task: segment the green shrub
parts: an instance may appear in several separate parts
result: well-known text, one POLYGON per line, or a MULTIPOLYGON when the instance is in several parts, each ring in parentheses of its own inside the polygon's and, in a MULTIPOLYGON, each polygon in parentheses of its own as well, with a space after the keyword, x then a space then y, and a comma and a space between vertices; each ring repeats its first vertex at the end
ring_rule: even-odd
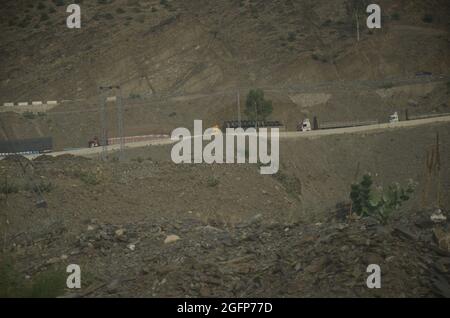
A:
POLYGON ((296 37, 296 36, 295 32, 289 32, 288 35, 287 39, 290 43, 291 42, 295 41, 296 37))
POLYGON ((57 6, 64 6, 65 4, 64 0, 53 0, 53 3, 57 6))
POLYGON ((415 189, 415 182, 410 181, 405 189, 397 183, 393 183, 386 189, 379 187, 375 191, 372 189, 373 181, 370 173, 363 176, 361 183, 352 184, 351 187, 350 197, 352 201, 352 211, 362 217, 371 216, 379 220, 381 224, 386 224, 392 213, 400 208, 403 202, 408 201, 412 195, 415 189))
POLYGON ((395 86, 394 85, 394 84, 390 82, 385 83, 381 84, 380 88, 385 89, 389 89, 395 86))
POLYGON ((36 118, 36 116, 33 112, 27 111, 26 110, 23 114, 23 117, 27 119, 32 119, 36 118))
POLYGON ((327 63, 328 61, 328 60, 325 56, 315 53, 314 52, 311 56, 313 60, 319 61, 323 63, 327 63))
POLYGON ((0 185, 0 193, 5 194, 18 193, 19 191, 19 186, 16 185, 16 184, 4 181, 0 185))
POLYGON ((52 183, 50 181, 46 181, 42 180, 38 183, 36 183, 31 185, 27 185, 25 188, 25 190, 30 191, 37 193, 41 192, 42 193, 48 193, 52 191, 54 187, 52 183))
POLYGON ((100 184, 100 179, 93 173, 82 173, 80 176, 80 180, 84 182, 85 184, 90 185, 96 185, 100 184))
POLYGON ((137 99, 141 98, 140 94, 132 93, 130 93, 129 96, 130 99, 137 99))
POLYGON ((134 158, 131 160, 139 163, 141 163, 145 160, 141 157, 136 157, 138 158, 134 158))
POLYGON ((64 270, 60 269, 61 270, 53 270, 47 271, 38 275, 37 276, 32 283, 30 292, 29 297, 34 298, 55 298, 63 294, 66 284, 66 275, 64 270))
POLYGON ((101 180, 99 176, 94 172, 90 171, 85 171, 80 169, 76 169, 74 170, 70 170, 66 172, 68 176, 69 175, 73 177, 78 178, 84 183, 87 185, 96 185, 100 184, 101 180))
POLYGON ((212 176, 208 178, 207 185, 209 187, 217 187, 215 186, 219 185, 219 179, 213 176, 212 176))
POLYGON ((248 117, 253 120, 264 120, 271 114, 273 110, 272 101, 265 99, 263 90, 259 89, 250 90, 247 96, 246 103, 246 107, 245 112, 248 117))
POLYGON ((395 12, 391 15, 391 19, 393 20, 397 20, 396 21, 400 20, 400 16, 399 13, 395 12))
POLYGON ((428 23, 432 23, 433 21, 433 16, 430 14, 425 14, 422 19, 423 22, 428 23))
POLYGON ((302 187, 301 182, 296 176, 289 174, 284 173, 284 172, 280 170, 275 174, 272 176, 281 183, 281 184, 289 194, 293 195, 297 198, 302 192, 302 187))
POLYGON ((27 280, 14 268, 14 264, 10 256, 4 255, 3 254, 0 263, 0 298, 53 298, 63 295, 66 284, 66 272, 62 269, 53 269, 37 274, 33 279, 27 280))

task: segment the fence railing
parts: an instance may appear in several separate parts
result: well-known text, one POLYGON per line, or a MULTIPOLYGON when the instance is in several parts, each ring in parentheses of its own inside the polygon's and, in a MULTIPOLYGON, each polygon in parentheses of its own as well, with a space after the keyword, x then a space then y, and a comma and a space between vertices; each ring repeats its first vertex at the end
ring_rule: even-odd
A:
POLYGON ((376 121, 356 121, 354 122, 335 122, 319 123, 319 129, 329 129, 340 128, 351 127, 364 126, 377 124, 380 122, 376 121))

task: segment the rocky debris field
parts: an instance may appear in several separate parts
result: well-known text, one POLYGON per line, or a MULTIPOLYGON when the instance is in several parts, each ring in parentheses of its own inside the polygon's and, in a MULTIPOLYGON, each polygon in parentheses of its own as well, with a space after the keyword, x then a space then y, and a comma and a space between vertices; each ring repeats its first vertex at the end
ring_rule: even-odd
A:
POLYGON ((312 224, 298 223, 285 224, 278 222, 268 223, 259 215, 232 227, 219 223, 204 223, 196 219, 184 219, 179 221, 162 218, 118 225, 94 219, 84 221, 84 228, 75 235, 69 233, 62 223, 56 223, 41 237, 30 241, 19 235, 11 239, 6 252, 15 259, 17 271, 31 279, 40 272, 55 268, 62 270, 69 264, 81 265, 82 277, 82 289, 75 291, 66 289, 60 296, 71 297, 450 297, 450 240, 449 225, 446 220, 430 221, 431 211, 423 211, 399 217, 384 227, 371 218, 342 220, 339 215, 321 223, 312 224), (381 289, 369 289, 366 285, 368 264, 377 264, 381 267, 382 281, 381 289))
MULTIPOLYGON (((358 137, 344 137, 288 144, 289 154, 282 155, 280 174, 273 176, 260 176, 257 165, 175 165, 167 160, 167 148, 147 148, 131 153, 124 163, 112 159, 106 162, 70 156, 53 157, 43 156, 33 160, 32 168, 21 158, 10 158, 0 161, 0 241, 2 253, 0 259, 0 295, 30 295, 19 291, 22 286, 35 286, 32 296, 93 297, 354 297, 450 297, 450 244, 448 198, 448 167, 446 161, 442 161, 441 184, 442 213, 421 206, 433 206, 434 192, 430 191, 426 205, 421 202, 427 180, 421 178, 425 166, 423 146, 434 143, 435 129, 431 127, 414 134, 416 130, 394 133, 358 137), (392 215, 387 225, 381 225, 374 219, 349 217, 349 206, 335 204, 347 200, 351 183, 357 170, 379 172, 376 183, 385 185, 412 177, 420 183, 414 198, 392 215), (66 289, 66 266, 77 263, 81 269, 82 288, 77 290, 66 289), (381 289, 369 289, 366 284, 369 264, 378 264, 381 269, 381 289), (47 208, 36 208, 37 190, 22 173, 18 160, 27 166, 27 175, 33 177, 47 203, 47 208), (361 168, 351 150, 357 146, 361 168)), ((448 136, 448 127, 440 127, 442 141, 448 136)), ((448 152, 447 143, 442 143, 442 159, 448 152)))

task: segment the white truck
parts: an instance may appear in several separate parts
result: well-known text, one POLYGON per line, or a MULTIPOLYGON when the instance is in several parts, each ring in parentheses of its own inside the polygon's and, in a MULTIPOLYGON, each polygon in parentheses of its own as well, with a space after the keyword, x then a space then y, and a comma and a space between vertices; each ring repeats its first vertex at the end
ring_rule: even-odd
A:
POLYGON ((399 119, 398 114, 396 111, 395 113, 389 116, 389 122, 392 123, 399 122, 399 119))
POLYGON ((311 124, 309 119, 307 118, 302 121, 302 122, 297 125, 297 130, 302 132, 311 131, 311 124))

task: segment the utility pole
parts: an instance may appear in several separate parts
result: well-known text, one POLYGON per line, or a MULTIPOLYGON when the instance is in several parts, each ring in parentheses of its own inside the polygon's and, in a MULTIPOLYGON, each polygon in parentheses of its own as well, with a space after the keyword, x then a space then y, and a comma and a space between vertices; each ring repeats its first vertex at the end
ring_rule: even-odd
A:
POLYGON ((238 88, 237 95, 237 100, 238 116, 238 122, 240 128, 241 126, 241 119, 240 104, 240 92, 238 88))
POLYGON ((358 12, 357 8, 355 14, 356 20, 357 36, 357 40, 359 43, 360 39, 360 32, 359 19, 358 12))
POLYGON ((257 103, 255 103, 255 111, 256 119, 255 123, 256 131, 257 133, 258 127, 258 116, 257 103))
POLYGON ((101 156, 102 160, 106 160, 107 149, 108 143, 107 118, 106 105, 107 100, 106 96, 109 95, 104 91, 116 91, 115 99, 117 110, 118 130, 119 144, 120 148, 119 153, 119 160, 123 160, 124 154, 124 139, 123 116, 123 103, 121 87, 122 86, 116 85, 114 86, 100 86, 100 107, 102 132, 101 137, 102 148, 102 152, 101 156))
POLYGON ((119 155, 119 160, 122 161, 124 160, 124 147, 125 149, 124 142, 124 137, 123 116, 123 104, 122 91, 120 86, 118 86, 118 96, 116 102, 117 107, 118 125, 118 132, 120 148, 119 155))
POLYGON ((106 87, 99 87, 100 93, 100 104, 99 102, 100 110, 101 132, 100 142, 102 147, 101 158, 104 162, 106 160, 107 148, 107 124, 106 103, 106 99, 104 91, 107 88, 106 87))

